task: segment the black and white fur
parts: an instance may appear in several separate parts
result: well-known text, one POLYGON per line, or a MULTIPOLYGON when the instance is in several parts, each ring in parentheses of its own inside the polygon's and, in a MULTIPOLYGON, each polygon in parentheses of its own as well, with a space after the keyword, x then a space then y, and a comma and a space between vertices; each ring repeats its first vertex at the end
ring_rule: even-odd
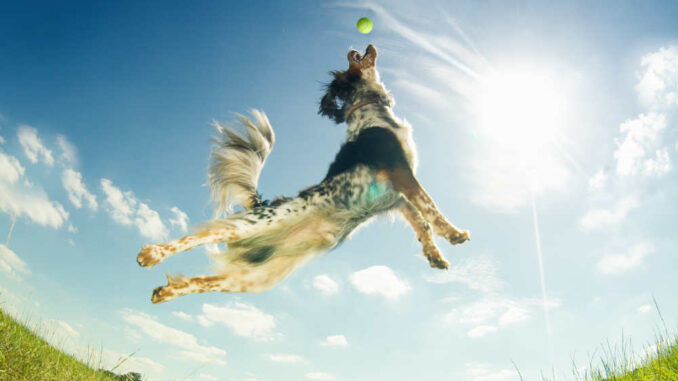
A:
POLYGON ((240 136, 233 128, 216 124, 219 133, 210 157, 209 181, 218 214, 231 213, 206 223, 196 233, 166 244, 145 245, 136 258, 141 266, 150 267, 177 253, 207 243, 225 243, 228 250, 214 256, 216 275, 174 278, 167 275, 168 285, 156 288, 152 295, 152 303, 161 303, 186 294, 218 291, 225 292, 261 292, 269 289, 286 277, 296 268, 335 247, 360 225, 372 217, 391 210, 400 211, 412 227, 431 266, 446 269, 448 265, 433 240, 434 233, 444 237, 454 245, 469 240, 469 233, 457 229, 444 217, 414 176, 416 153, 410 126, 392 113, 393 99, 379 79, 376 64, 377 51, 371 44, 363 57, 356 50, 348 53, 349 70, 332 72, 334 78, 321 101, 319 112, 338 123, 347 122, 347 139, 338 152, 325 177, 319 184, 303 190, 295 197, 282 197, 263 203, 257 191, 259 174, 276 138, 264 112, 252 110, 252 119, 239 115, 245 134, 240 136), (232 205, 240 205, 246 210, 232 214, 232 205))

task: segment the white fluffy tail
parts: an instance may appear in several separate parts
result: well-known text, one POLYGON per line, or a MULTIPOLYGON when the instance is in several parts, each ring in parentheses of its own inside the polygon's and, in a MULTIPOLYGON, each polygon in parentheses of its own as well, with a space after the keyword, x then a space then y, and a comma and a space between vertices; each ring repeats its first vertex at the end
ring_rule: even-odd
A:
POLYGON ((238 113, 239 124, 245 128, 245 136, 239 135, 232 126, 225 126, 216 121, 213 122, 220 134, 212 141, 216 144, 211 150, 208 176, 212 198, 216 204, 215 211, 215 216, 231 212, 234 205, 241 205, 248 210, 261 202, 257 189, 258 179, 266 159, 273 147, 275 139, 273 130, 266 115, 261 111, 252 109, 251 113, 254 121, 238 113))

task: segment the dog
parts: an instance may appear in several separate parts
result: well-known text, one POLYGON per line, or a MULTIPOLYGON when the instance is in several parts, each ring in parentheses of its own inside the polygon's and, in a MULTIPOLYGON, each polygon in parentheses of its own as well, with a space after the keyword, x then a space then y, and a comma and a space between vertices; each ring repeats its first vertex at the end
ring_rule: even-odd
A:
POLYGON ((213 256, 216 275, 190 277, 167 277, 169 284, 154 289, 151 299, 152 303, 162 303, 184 295, 209 292, 260 292, 270 289, 297 268, 335 247, 360 225, 375 216, 390 211, 399 211, 411 226, 422 246, 423 254, 432 268, 447 269, 449 265, 434 242, 434 233, 445 238, 454 246, 470 239, 469 231, 458 229, 448 221, 415 177, 416 153, 410 125, 393 114, 394 100, 380 80, 376 66, 377 50, 370 44, 363 55, 352 49, 348 54, 348 70, 331 72, 333 78, 320 102, 319 113, 328 117, 338 124, 346 122, 347 136, 323 180, 318 184, 302 190, 296 197, 279 197, 270 202, 262 201, 257 189, 259 174, 274 144, 275 134, 264 112, 252 110, 252 119, 239 115, 239 122, 247 133, 239 135, 234 129, 215 122, 219 135, 211 152, 208 177, 212 197, 216 204, 217 216, 226 215, 206 223, 194 233, 169 243, 144 245, 137 257, 138 265, 150 268, 173 255, 204 244, 225 243, 228 250, 213 256), (243 210, 233 214, 234 205, 240 205, 243 210))

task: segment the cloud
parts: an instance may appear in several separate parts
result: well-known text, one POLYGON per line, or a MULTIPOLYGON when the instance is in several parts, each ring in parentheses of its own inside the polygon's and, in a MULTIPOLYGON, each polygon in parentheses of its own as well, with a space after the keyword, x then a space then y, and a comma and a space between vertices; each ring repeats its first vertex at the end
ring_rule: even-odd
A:
POLYGON ((622 222, 631 210, 638 208, 640 204, 635 196, 627 196, 617 202, 611 210, 601 209, 593 209, 589 211, 580 219, 579 224, 582 229, 589 230, 604 228, 622 222))
POLYGON ((396 299, 400 296, 410 291, 410 287, 408 283, 398 278, 390 268, 385 266, 373 266, 366 269, 358 271, 350 275, 350 280, 353 286, 360 292, 367 294, 380 295, 389 299, 396 299))
POLYGON ((331 335, 333 336, 328 336, 325 340, 320 343, 323 346, 333 346, 344 347, 348 346, 348 344, 347 340, 344 335, 331 335))
POLYGON ((316 372, 310 372, 312 373, 308 373, 305 375, 307 379, 316 380, 330 380, 334 379, 334 377, 326 373, 316 372))
POLYGON ((497 381, 516 380, 520 379, 519 376, 515 370, 504 369, 497 371, 493 371, 489 365, 484 364, 466 363, 466 377, 464 378, 474 381, 497 381))
POLYGON ((18 217, 24 216, 36 223, 40 225, 58 228, 68 219, 68 214, 60 203, 49 200, 46 194, 38 190, 33 189, 28 180, 24 177, 25 169, 17 158, 0 150, 0 210, 10 215, 18 217))
POLYGON ((338 293, 339 289, 338 285, 332 278, 325 274, 320 274, 322 275, 315 276, 313 280, 313 287, 319 291, 323 294, 328 296, 338 293))
POLYGON ((48 166, 52 166, 54 163, 51 150, 47 149, 39 138, 36 129, 27 125, 23 125, 18 128, 17 135, 20 143, 24 150, 24 153, 31 163, 37 163, 42 159, 48 166))
POLYGON ((272 361, 282 363, 296 363, 304 361, 304 358, 300 356, 293 354, 269 354, 267 357, 272 361))
POLYGON ((25 173, 25 169, 16 157, 6 154, 0 150, 0 180, 10 184, 16 183, 25 173))
POLYGON ((0 243, 0 269, 2 269, 9 274, 13 274, 15 271, 23 274, 30 275, 31 273, 29 269, 27 264, 13 251, 6 246, 0 243))
POLYGON ((652 308, 651 306, 646 304, 647 305, 643 305, 639 307, 638 306, 637 312, 639 313, 643 313, 643 314, 648 312, 652 310, 652 308))
POLYGON ((178 354, 182 357, 206 363, 226 364, 225 359, 226 352, 222 349, 216 347, 203 345, 199 344, 196 337, 183 331, 159 323, 156 319, 145 313, 136 311, 129 309, 121 310, 122 319, 126 322, 134 326, 146 335, 160 343, 171 345, 181 350, 178 354))
POLYGON ((481 325, 473 328, 467 332, 467 336, 473 338, 479 338, 484 336, 489 333, 492 333, 497 331, 497 326, 481 325))
POLYGON ((225 306, 221 307, 210 304, 203 304, 202 310, 204 314, 197 317, 199 323, 204 326, 208 327, 216 323, 226 325, 235 335, 252 338, 258 341, 269 341, 275 338, 274 331, 276 325, 274 316, 267 314, 253 306, 245 303, 233 302, 225 306))
POLYGON ((605 184, 606 184, 608 179, 608 175, 601 169, 590 179, 589 180, 589 188, 593 190, 598 190, 604 188, 605 184))
POLYGON ((109 369, 119 365, 115 370, 120 374, 131 372, 137 372, 141 373, 145 376, 155 376, 162 373, 166 367, 148 358, 135 356, 136 355, 123 354, 113 351, 107 349, 103 349, 101 357, 102 368, 109 369))
POLYGON ((62 331, 66 333, 72 337, 80 337, 80 333, 73 328, 73 327, 64 321, 58 320, 54 320, 53 323, 59 327, 62 331))
POLYGON ((101 187, 106 197, 105 201, 109 212, 113 220, 124 226, 129 226, 134 225, 142 236, 146 237, 153 240, 162 240, 168 235, 169 231, 162 221, 158 213, 152 209, 146 204, 137 200, 132 191, 123 192, 118 188, 113 185, 112 181, 104 178, 101 181, 101 187))
POLYGON ((665 106, 678 106, 678 47, 674 45, 667 47, 662 47, 658 51, 645 55, 641 60, 641 66, 642 70, 638 75, 638 82, 635 88, 642 103, 649 107, 657 108, 665 106))
POLYGON ((77 149, 73 144, 68 141, 66 137, 62 135, 57 135, 57 144, 61 150, 61 154, 59 158, 62 164, 69 167, 76 167, 78 163, 77 156, 77 149))
POLYGON ((460 305, 450 311, 442 317, 442 322, 451 327, 464 326, 476 326, 468 334, 482 335, 495 330, 488 328, 477 328, 489 326, 499 328, 525 321, 530 320, 536 310, 557 308, 561 306, 562 302, 558 299, 550 299, 546 301, 546 305, 541 299, 533 298, 525 298, 515 299, 493 295, 488 295, 479 300, 460 305))
POLYGON ((98 204, 95 196, 89 192, 87 188, 83 182, 81 173, 67 167, 62 174, 62 184, 67 193, 69 199, 77 209, 82 207, 84 200, 90 210, 95 211, 98 209, 98 204))
POLYGON ((470 289, 485 292, 497 291, 503 287, 505 283, 496 276, 496 269, 492 261, 486 258, 473 257, 462 261, 457 265, 453 266, 449 271, 443 272, 437 272, 436 274, 425 277, 428 282, 435 283, 460 283, 466 286, 470 289))
POLYGON ((183 233, 187 232, 187 223, 189 219, 187 214, 175 206, 171 208, 171 212, 174 212, 175 218, 169 220, 169 222, 172 227, 176 225, 183 233))
POLYGON ((193 321, 193 316, 189 314, 179 311, 175 311, 171 314, 183 320, 188 321, 193 321))
POLYGON ((658 172, 651 170, 657 164, 652 164, 659 159, 664 167, 668 164, 670 170, 670 160, 668 157, 668 151, 664 149, 658 150, 660 132, 666 128, 666 117, 662 114, 654 112, 645 114, 640 114, 637 118, 626 121, 620 125, 620 132, 623 136, 622 140, 617 142, 618 148, 614 153, 617 163, 616 170, 618 175, 623 176, 632 175, 638 173, 661 175, 667 172, 658 172), (655 157, 647 156, 655 153, 655 157))
POLYGON ((597 269, 599 273, 607 275, 620 275, 636 268, 642 264, 645 257, 654 251, 653 245, 649 243, 641 243, 633 246, 628 249, 627 253, 621 254, 608 254, 602 257, 600 261, 597 264, 597 269))

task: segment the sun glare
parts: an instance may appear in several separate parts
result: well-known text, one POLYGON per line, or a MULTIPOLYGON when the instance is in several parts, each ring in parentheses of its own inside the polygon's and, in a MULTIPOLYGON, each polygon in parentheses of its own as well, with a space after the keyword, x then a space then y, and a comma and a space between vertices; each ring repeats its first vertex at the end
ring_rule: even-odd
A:
POLYGON ((514 72, 514 73, 499 74, 488 78, 483 82, 478 104, 481 128, 493 139, 506 146, 517 149, 529 158, 542 147, 553 139, 558 124, 560 103, 552 82, 548 76, 539 74, 514 72))

